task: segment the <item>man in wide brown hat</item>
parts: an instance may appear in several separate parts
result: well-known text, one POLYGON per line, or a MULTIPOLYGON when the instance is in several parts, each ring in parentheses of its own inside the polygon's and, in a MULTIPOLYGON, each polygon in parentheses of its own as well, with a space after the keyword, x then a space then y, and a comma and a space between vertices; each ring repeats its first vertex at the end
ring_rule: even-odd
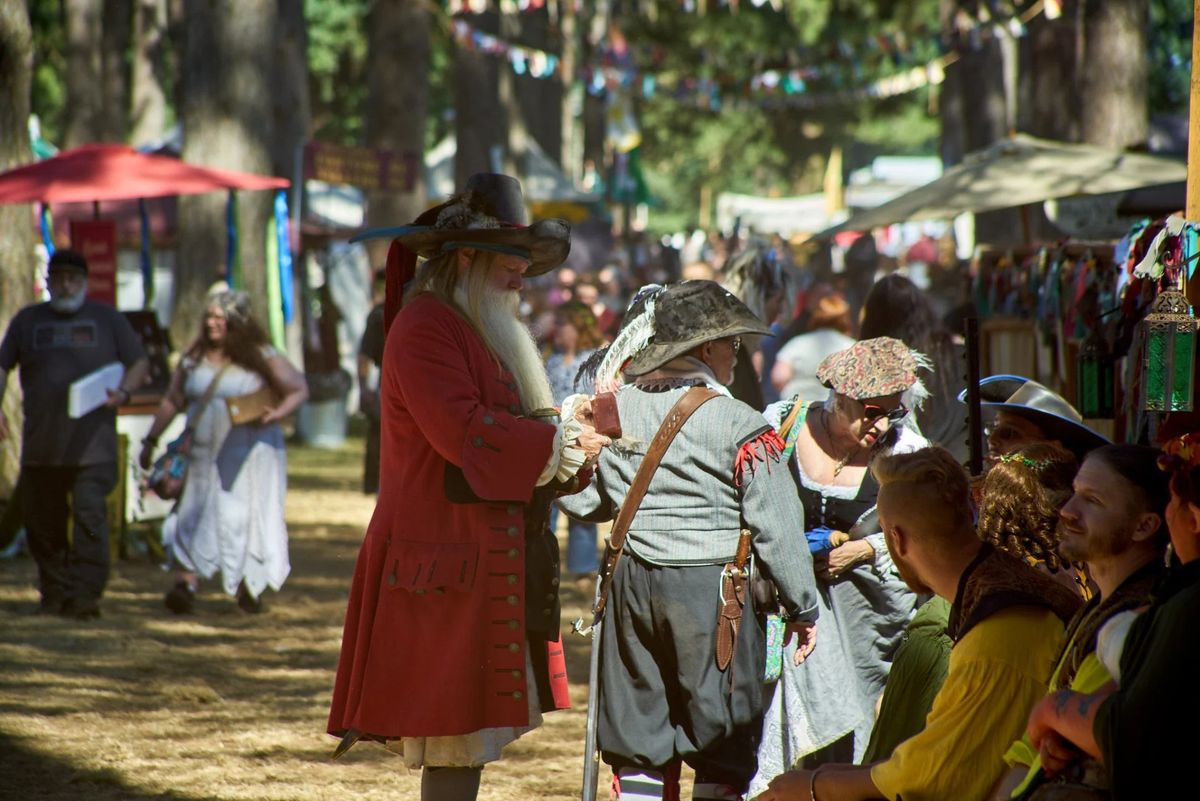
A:
POLYGON ((609 441, 575 418, 575 398, 568 398, 560 421, 535 343, 517 314, 523 278, 557 268, 569 252, 569 225, 557 219, 528 223, 518 181, 505 175, 473 175, 462 193, 421 215, 413 225, 366 234, 394 236, 388 267, 387 331, 380 386, 381 456, 379 500, 354 570, 328 731, 343 738, 335 757, 362 738, 383 742, 411 767, 421 767, 423 801, 455 801, 477 797, 482 766, 499 758, 502 747, 539 724, 542 712, 568 706, 565 666, 559 636, 558 545, 545 523, 552 498, 578 489, 584 465, 609 441), (413 272, 418 255, 426 260, 413 272))
POLYGON ((598 521, 616 518, 609 550, 623 549, 619 564, 607 564, 597 607, 604 616, 600 634, 597 739, 602 758, 613 768, 615 796, 626 801, 650 801, 672 796, 681 762, 695 769, 694 799, 737 799, 743 794, 754 771, 762 723, 765 633, 758 617, 779 611, 774 605, 757 609, 742 576, 754 564, 775 582, 789 637, 798 636, 797 661, 812 651, 818 597, 811 558, 803 540, 804 516, 782 454, 785 445, 757 411, 732 396, 729 389, 744 337, 770 333, 742 302, 713 281, 695 280, 645 291, 634 299, 621 332, 599 360, 597 386, 626 382, 616 393, 624 437, 600 456, 597 481, 560 503, 568 515, 598 521))

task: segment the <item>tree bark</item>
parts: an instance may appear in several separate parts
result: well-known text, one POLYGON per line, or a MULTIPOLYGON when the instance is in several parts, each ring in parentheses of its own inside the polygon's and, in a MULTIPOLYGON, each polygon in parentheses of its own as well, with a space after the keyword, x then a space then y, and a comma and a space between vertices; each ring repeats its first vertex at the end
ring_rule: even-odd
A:
MULTIPOLYGON (((496 57, 454 46, 453 51, 453 67, 456 149, 455 164, 455 188, 462 187, 470 175, 479 172, 490 172, 503 165, 493 163, 493 152, 499 152, 502 158, 507 144, 507 130, 504 120, 504 111, 499 98, 499 76, 502 66, 496 57)), ((498 17, 493 11, 485 14, 463 16, 475 27, 494 34, 498 32, 498 17)))
POLYGON ((274 134, 270 142, 272 149, 271 161, 274 174, 294 178, 297 152, 308 139, 311 119, 311 104, 308 88, 306 55, 307 43, 307 27, 304 15, 303 0, 278 0, 278 34, 275 46, 272 99, 274 134))
MULTIPOLYGON (((0 173, 33 160, 27 128, 29 114, 33 56, 32 34, 24 0, 0 0, 0 173)), ((37 263, 30 205, 0 205, 0 272, 0 319, 7 323, 19 308, 31 302, 33 283, 37 263)), ((11 375, 3 402, 3 408, 14 435, 0 444, 0 496, 10 497, 19 471, 20 430, 22 426, 21 395, 16 377, 11 375)))
POLYGON ((1083 141, 1118 150, 1146 142, 1148 130, 1146 27, 1148 23, 1148 8, 1146 0, 1086 0, 1084 7, 1084 34, 1079 86, 1080 121, 1083 141))
POLYGON ((1029 104, 1028 127, 1021 126, 1034 136, 1070 142, 1079 141, 1079 93, 1073 90, 1079 79, 1080 36, 1077 27, 1079 10, 1077 0, 1064 0, 1062 17, 1051 20, 1040 14, 1029 23, 1029 104))
MULTIPOLYGON (((940 154, 944 166, 948 167, 960 163, 966 151, 965 144, 965 122, 962 84, 963 64, 958 61, 946 67, 944 80, 940 87, 939 100, 939 108, 941 123, 940 154)), ((957 2, 953 0, 941 0, 939 8, 940 30, 948 30, 957 8, 957 2)))
MULTIPOLYGON (((278 0, 185 0, 185 44, 182 66, 182 116, 184 135, 183 158, 191 163, 268 175, 272 169, 274 57, 278 32, 278 0)), ((225 273, 225 196, 212 193, 180 197, 175 299, 171 331, 176 343, 190 343, 199 331, 208 287, 225 273)), ((240 192, 238 199, 239 252, 243 287, 249 294, 257 321, 266 328, 268 324, 265 261, 265 235, 272 204, 271 192, 240 192)))
POLYGON ((103 72, 101 53, 102 29, 102 5, 92 0, 63 0, 67 56, 64 80, 66 87, 66 109, 63 147, 68 148, 98 140, 101 126, 103 95, 99 89, 103 72))
MULTIPOLYGON (((501 66, 512 78, 521 118, 526 131, 549 158, 562 166, 561 155, 564 137, 563 112, 565 97, 563 83, 556 78, 536 78, 529 74, 518 77, 506 63, 501 62, 501 66)), ((517 15, 513 41, 544 51, 563 51, 562 35, 551 22, 547 8, 529 11, 517 15)), ((566 65, 560 62, 560 70, 565 70, 566 65)), ((515 127, 510 124, 510 132, 515 127)))
POLYGON ((582 170, 582 129, 578 121, 582 115, 583 96, 576 75, 580 61, 580 46, 577 15, 574 2, 569 1, 562 4, 559 21, 561 36, 561 59, 558 79, 561 96, 560 111, 560 138, 561 144, 558 160, 566 176, 578 184, 582 170))
POLYGON ((166 133, 167 121, 168 93, 173 88, 162 78, 165 74, 164 49, 168 46, 167 33, 167 10, 165 0, 136 0, 133 16, 133 35, 130 96, 130 141, 137 145, 162 137, 166 133))
POLYGON ((97 122, 97 140, 108 142, 125 142, 129 128, 130 71, 128 58, 131 44, 132 24, 132 0, 103 0, 103 19, 100 43, 100 61, 102 68, 100 87, 102 95, 102 104, 97 122))
MULTIPOLYGON (((431 56, 431 17, 426 3, 421 0, 377 0, 369 16, 367 27, 370 33, 367 70, 368 96, 365 124, 367 146, 389 151, 396 157, 408 159, 412 184, 411 192, 393 187, 388 191, 372 191, 367 193, 369 223, 374 226, 406 224, 416 218, 427 205, 423 163, 429 96, 428 82, 431 56)), ((373 264, 381 264, 388 243, 381 239, 372 252, 373 264)))

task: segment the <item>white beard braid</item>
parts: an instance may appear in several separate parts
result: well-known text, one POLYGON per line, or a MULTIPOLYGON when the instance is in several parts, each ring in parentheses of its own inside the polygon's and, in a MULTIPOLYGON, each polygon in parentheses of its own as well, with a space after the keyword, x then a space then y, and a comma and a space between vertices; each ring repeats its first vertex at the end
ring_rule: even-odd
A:
POLYGON ((513 375, 525 413, 555 407, 555 401, 544 366, 532 333, 519 317, 520 298, 518 291, 497 291, 483 286, 479 300, 477 316, 473 311, 466 288, 460 285, 455 292, 456 300, 479 330, 490 350, 513 375))

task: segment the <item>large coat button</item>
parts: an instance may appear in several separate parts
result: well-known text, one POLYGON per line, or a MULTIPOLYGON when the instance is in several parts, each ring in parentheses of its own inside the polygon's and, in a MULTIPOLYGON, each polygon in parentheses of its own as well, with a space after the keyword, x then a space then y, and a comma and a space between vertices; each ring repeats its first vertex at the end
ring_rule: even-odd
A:
POLYGON ((490 415, 486 415, 482 418, 482 422, 487 425, 491 425, 495 422, 494 418, 490 415))
POLYGON ((520 648, 519 644, 514 642, 509 644, 508 649, 511 652, 517 652, 520 648))
POLYGON ((476 447, 482 447, 484 443, 484 439, 480 436, 476 436, 473 440, 473 445, 476 447))

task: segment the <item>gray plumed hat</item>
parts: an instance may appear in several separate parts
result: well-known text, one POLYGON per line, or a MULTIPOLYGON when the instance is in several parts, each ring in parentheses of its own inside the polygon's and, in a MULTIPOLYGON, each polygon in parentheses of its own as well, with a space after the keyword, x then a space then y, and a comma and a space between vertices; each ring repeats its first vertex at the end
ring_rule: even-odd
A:
POLYGON ((767 335, 771 333, 769 328, 732 294, 715 282, 706 280, 692 280, 669 286, 656 297, 653 313, 653 334, 648 345, 640 350, 625 368, 624 372, 634 376, 646 374, 705 342, 732 336, 747 334, 767 335))

